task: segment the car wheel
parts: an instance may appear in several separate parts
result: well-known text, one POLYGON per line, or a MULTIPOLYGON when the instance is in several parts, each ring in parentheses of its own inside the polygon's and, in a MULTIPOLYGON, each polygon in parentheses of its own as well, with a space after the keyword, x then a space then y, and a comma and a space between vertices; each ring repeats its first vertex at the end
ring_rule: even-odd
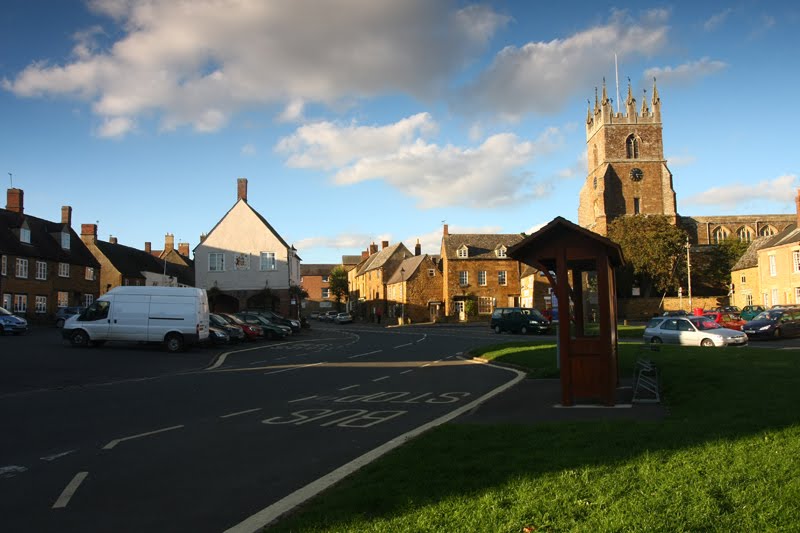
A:
POLYGON ((495 326, 494 330, 496 334, 500 334, 501 333, 501 329, 499 325, 497 326, 495 326))
POLYGON ((528 328, 526 326, 522 326, 520 329, 520 333, 524 335, 526 335, 528 332, 528 328))
POLYGON ((781 338, 782 334, 780 328, 776 328, 773 333, 773 337, 777 339, 781 338))
POLYGON ((710 339, 703 339, 700 344, 703 347, 714 347, 714 342, 710 339))
POLYGON ((182 336, 175 333, 170 333, 165 339, 165 346, 168 352, 172 353, 176 353, 182 351, 184 346, 184 341, 182 336))
POLYGON ((651 344, 662 344, 663 341, 658 337, 653 337, 651 340, 651 344))
POLYGON ((89 338, 85 331, 81 330, 75 330, 70 336, 70 341, 73 346, 79 347, 83 347, 88 346, 89 338))
POLYGON ((59 328, 63 328, 64 324, 64 319, 58 319, 56 322, 56 327, 59 328))

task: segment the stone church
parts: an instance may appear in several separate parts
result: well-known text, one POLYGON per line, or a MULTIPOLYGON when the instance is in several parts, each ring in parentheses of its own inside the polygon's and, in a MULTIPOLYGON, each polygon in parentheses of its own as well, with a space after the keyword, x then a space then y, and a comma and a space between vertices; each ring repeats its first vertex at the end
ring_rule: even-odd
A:
POLYGON ((607 234, 608 225, 617 217, 636 214, 665 215, 685 229, 693 245, 705 245, 719 242, 730 237, 749 242, 759 236, 775 235, 797 221, 797 216, 793 214, 714 216, 680 216, 677 211, 676 194, 673 187, 673 177, 664 156, 661 105, 657 87, 654 79, 649 107, 645 97, 639 110, 629 84, 624 112, 614 112, 604 81, 601 96, 595 91, 595 104, 587 109, 586 128, 589 173, 581 190, 578 218, 580 225, 603 235, 607 234))

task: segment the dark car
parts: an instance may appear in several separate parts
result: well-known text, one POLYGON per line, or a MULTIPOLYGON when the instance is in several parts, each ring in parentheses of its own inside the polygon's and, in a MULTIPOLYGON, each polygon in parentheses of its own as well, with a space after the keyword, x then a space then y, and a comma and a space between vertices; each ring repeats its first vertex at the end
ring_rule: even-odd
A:
POLYGON ((263 338, 264 334, 261 326, 254 324, 248 324, 235 315, 227 313, 216 313, 229 322, 242 328, 243 331, 247 340, 254 341, 263 338))
POLYGON ((301 329, 301 325, 300 321, 286 318, 270 310, 245 310, 246 313, 258 314, 264 317, 270 321, 270 323, 289 327, 293 333, 298 333, 301 329))
POLYGON ((274 339, 282 339, 291 334, 292 330, 287 326, 274 323, 261 314, 249 312, 241 312, 235 315, 248 324, 252 324, 260 326, 263 332, 265 338, 274 339))
POLYGON ((4 308, 0 306, 0 336, 7 332, 10 332, 16 335, 19 335, 26 332, 28 328, 27 322, 24 318, 18 317, 4 308))
POLYGON ((508 308, 496 308, 493 313, 490 320, 490 327, 498 334, 504 331, 526 334, 530 332, 536 332, 542 334, 547 332, 550 327, 550 323, 538 310, 531 308, 512 307, 508 308))
POLYGON ((212 345, 222 345, 230 343, 230 338, 227 332, 222 328, 216 327, 210 324, 209 329, 208 342, 212 345))
POLYGON ((747 322, 742 326, 742 330, 751 338, 770 338, 793 337, 800 336, 800 308, 780 308, 765 311, 756 316, 753 320, 747 322))
POLYGON ((232 323, 222 316, 214 313, 209 313, 209 319, 210 325, 223 330, 227 333, 230 339, 230 342, 243 342, 245 339, 245 334, 243 329, 240 325, 232 323))
POLYGON ((80 314, 86 308, 81 306, 71 306, 69 307, 60 307, 57 311, 55 315, 55 323, 56 327, 61 328, 63 327, 66 320, 72 316, 80 314))

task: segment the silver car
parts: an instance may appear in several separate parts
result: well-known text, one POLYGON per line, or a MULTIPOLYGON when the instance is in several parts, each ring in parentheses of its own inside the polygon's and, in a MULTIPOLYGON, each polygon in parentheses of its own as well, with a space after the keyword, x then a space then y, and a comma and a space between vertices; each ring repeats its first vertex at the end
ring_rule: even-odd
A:
POLYGON ((652 319, 647 325, 644 332, 644 341, 656 344, 661 343, 710 347, 739 346, 746 345, 748 341, 747 335, 741 331, 724 328, 709 318, 702 316, 691 316, 689 317, 660 317, 652 319))

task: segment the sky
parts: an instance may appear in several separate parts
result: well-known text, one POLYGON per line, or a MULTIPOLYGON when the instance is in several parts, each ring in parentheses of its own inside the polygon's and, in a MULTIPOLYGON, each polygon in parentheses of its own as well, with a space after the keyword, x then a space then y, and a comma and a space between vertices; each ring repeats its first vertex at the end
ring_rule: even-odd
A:
POLYGON ((678 2, 584 2, 380 0, 4 0, 0 6, 0 180, 24 191, 25 213, 58 222, 63 205, 73 206, 73 227, 96 222, 101 240, 113 236, 127 246, 162 248, 167 232, 193 248, 236 202, 237 177, 248 179, 248 201, 298 252, 304 263, 340 263, 342 255, 357 255, 372 242, 404 242, 410 250, 419 239, 424 253, 438 254, 443 223, 454 233, 528 233, 559 215, 577 223, 578 195, 587 175, 585 123, 588 103, 605 79, 616 108, 617 79, 624 100, 629 80, 639 108, 656 78, 662 105, 664 150, 682 216, 794 213, 799 167, 797 146, 800 4, 786 1, 678 2))

